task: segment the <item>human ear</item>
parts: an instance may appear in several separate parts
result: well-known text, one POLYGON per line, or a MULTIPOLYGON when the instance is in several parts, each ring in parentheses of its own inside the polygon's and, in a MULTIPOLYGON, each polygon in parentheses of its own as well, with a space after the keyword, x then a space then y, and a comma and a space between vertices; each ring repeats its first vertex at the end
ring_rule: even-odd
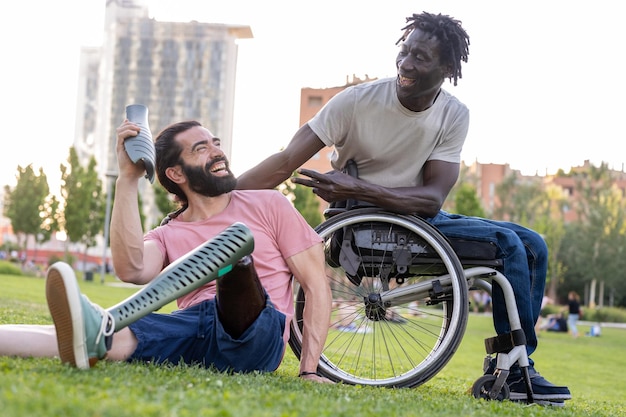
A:
POLYGON ((185 181, 185 176, 180 165, 175 165, 177 166, 167 168, 165 172, 166 176, 172 181, 175 183, 179 184, 185 181))

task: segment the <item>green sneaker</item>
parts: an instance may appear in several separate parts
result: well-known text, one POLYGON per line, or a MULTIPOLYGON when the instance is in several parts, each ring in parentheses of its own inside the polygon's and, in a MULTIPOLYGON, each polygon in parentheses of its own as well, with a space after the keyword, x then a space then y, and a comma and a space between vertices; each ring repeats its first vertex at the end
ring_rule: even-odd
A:
POLYGON ((90 369, 98 360, 106 357, 107 352, 110 348, 115 327, 113 317, 109 312, 90 302, 88 298, 80 293, 74 272, 68 264, 61 262, 57 262, 48 269, 46 281, 46 296, 49 308, 56 330, 59 353, 61 361, 81 369, 90 369))

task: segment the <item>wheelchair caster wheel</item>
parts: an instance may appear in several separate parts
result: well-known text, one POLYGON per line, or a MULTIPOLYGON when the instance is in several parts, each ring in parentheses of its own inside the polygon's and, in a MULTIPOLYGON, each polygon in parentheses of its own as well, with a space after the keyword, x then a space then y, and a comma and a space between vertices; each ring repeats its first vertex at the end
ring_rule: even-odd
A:
POLYGON ((496 397, 497 398, 491 398, 490 391, 494 384, 497 377, 494 375, 484 375, 475 382, 472 387, 472 393, 475 398, 480 399, 490 400, 494 399, 500 401, 509 399, 510 395, 510 391, 508 385, 505 383, 500 391, 496 397))

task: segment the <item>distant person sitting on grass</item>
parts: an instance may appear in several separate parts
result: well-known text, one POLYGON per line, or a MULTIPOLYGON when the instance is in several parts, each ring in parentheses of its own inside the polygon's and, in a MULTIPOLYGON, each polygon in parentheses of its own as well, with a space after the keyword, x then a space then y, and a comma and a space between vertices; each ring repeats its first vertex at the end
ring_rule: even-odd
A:
POLYGON ((106 310, 92 303, 80 291, 70 265, 58 261, 48 269, 46 284, 47 299, 54 325, 0 325, 0 355, 28 357, 60 357, 63 362, 86 370, 102 359, 178 364, 196 364, 232 372, 273 371, 281 364, 289 336, 289 323, 294 313, 292 273, 306 293, 300 376, 318 382, 332 382, 316 373, 330 318, 331 294, 324 270, 324 255, 320 238, 282 194, 275 190, 249 191, 234 191, 237 182, 215 137, 197 122, 183 122, 168 126, 155 140, 157 174, 161 184, 184 205, 166 223, 143 235, 137 196, 139 181, 144 174, 143 166, 132 163, 124 148, 124 141, 137 135, 140 127, 126 120, 117 130, 117 153, 119 169, 111 222, 111 252, 116 273, 124 281, 147 286, 160 297, 166 291, 153 280, 168 266, 175 269, 189 253, 237 222, 243 223, 254 236, 253 256, 245 256, 221 277, 196 289, 185 287, 193 277, 181 275, 166 290, 174 292, 180 309, 170 314, 156 314, 150 304, 136 295, 130 298, 141 307, 134 314, 142 317, 126 319, 122 308, 106 310))
POLYGON ((568 333, 568 328, 567 321, 560 312, 559 314, 548 315, 546 322, 542 325, 540 329, 543 330, 555 332, 563 332, 568 333))

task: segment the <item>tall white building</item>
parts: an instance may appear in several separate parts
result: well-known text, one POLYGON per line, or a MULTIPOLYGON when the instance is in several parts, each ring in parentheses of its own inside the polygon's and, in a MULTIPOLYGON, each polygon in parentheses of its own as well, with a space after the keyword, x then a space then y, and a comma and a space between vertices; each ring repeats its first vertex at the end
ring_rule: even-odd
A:
MULTIPOLYGON (((237 48, 236 39, 252 38, 251 28, 247 26, 195 22, 161 22, 149 17, 148 9, 143 0, 106 0, 106 8, 103 44, 100 48, 83 48, 81 55, 74 148, 85 165, 92 154, 96 157, 99 172, 104 183, 117 167, 115 152, 115 130, 124 118, 126 104, 144 103, 149 109, 149 124, 153 135, 172 122, 195 119, 199 121, 221 139, 222 147, 227 156, 231 157, 237 48)), ((145 204, 151 200, 149 192, 143 194, 145 204)), ((143 185, 145 191, 150 187, 143 185)))

